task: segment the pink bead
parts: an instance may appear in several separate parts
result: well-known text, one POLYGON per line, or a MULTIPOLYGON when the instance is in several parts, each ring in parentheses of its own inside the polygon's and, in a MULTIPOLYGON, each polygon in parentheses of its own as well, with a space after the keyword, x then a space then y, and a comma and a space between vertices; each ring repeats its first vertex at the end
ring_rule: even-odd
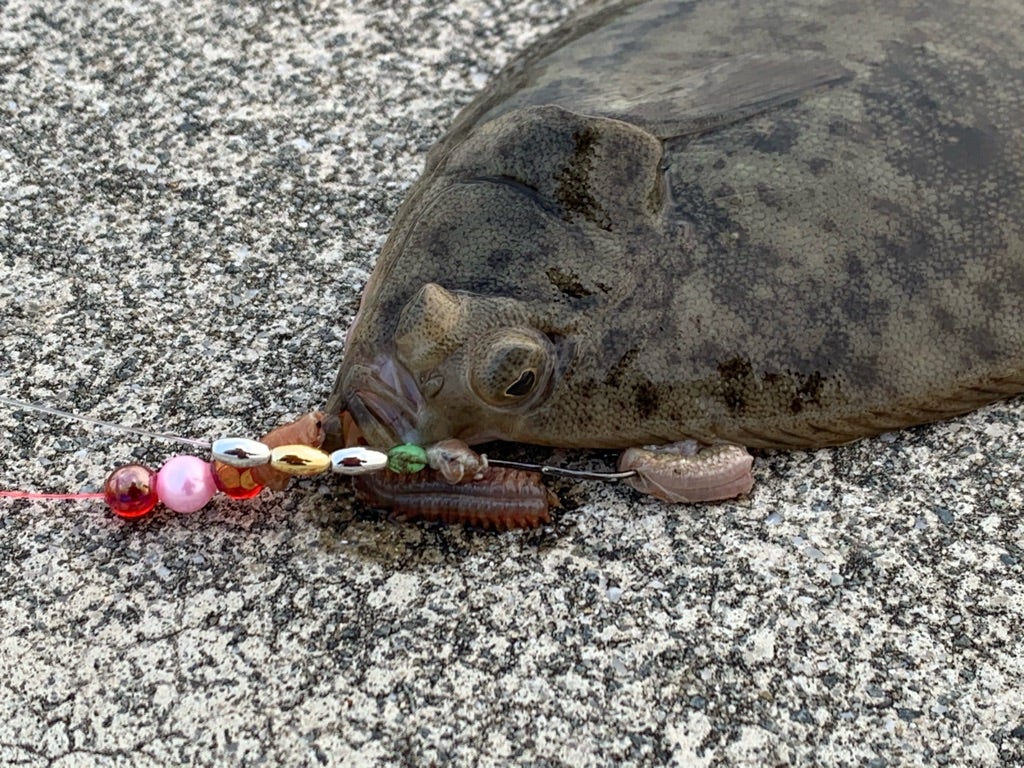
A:
POLYGON ((194 456, 178 455, 167 460, 157 474, 156 488, 160 501, 169 508, 180 513, 192 513, 206 505, 215 494, 217 489, 208 463, 194 456))

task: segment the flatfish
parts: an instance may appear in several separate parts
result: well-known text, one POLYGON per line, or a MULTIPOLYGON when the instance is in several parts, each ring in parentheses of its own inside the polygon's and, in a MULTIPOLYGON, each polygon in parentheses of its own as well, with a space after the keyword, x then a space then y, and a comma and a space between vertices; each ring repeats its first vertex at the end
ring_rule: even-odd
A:
MULTIPOLYGON (((364 442, 383 449, 399 443, 511 441, 561 447, 620 449, 688 443, 714 447, 708 465, 721 465, 723 446, 793 448, 833 445, 896 428, 952 417, 1024 389, 1024 4, 1016 0, 937 1, 881 0, 652 0, 587 4, 561 27, 516 58, 460 115, 434 149, 400 210, 362 299, 326 412, 350 414, 364 442)), ((705 451, 677 451, 699 476, 705 451)), ((667 499, 688 500, 686 488, 646 489, 667 499)), ((729 484, 701 498, 736 495, 729 484)))

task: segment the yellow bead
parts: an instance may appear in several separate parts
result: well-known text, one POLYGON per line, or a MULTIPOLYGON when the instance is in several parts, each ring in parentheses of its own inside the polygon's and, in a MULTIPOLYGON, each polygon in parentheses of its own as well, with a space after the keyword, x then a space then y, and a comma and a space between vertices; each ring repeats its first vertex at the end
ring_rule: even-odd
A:
POLYGON ((272 449, 270 464, 271 468, 285 474, 296 476, 307 476, 319 474, 327 470, 331 465, 330 455, 314 447, 298 444, 277 447, 272 449))

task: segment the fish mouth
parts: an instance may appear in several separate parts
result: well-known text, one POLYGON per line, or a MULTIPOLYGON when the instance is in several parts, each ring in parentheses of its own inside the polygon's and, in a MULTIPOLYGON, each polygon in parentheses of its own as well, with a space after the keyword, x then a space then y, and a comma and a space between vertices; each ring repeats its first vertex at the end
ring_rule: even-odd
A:
POLYGON ((346 399, 347 409, 369 446, 386 449, 400 443, 417 443, 417 426, 424 402, 414 379, 410 373, 390 356, 383 355, 367 364, 355 364, 348 374, 345 388, 349 393, 346 399))

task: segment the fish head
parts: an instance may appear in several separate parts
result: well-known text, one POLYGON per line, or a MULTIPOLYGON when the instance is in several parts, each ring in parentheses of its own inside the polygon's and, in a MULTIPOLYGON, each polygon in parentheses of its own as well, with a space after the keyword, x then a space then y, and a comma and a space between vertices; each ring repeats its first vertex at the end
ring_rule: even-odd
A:
POLYGON ((430 282, 417 292, 400 314, 392 344, 381 346, 362 359, 349 358, 338 383, 348 410, 370 445, 389 447, 397 443, 430 444, 450 437, 474 444, 493 439, 529 439, 537 412, 549 398, 572 361, 575 346, 570 337, 544 330, 530 315, 530 304, 450 290, 430 282))
POLYGON ((498 118, 432 156, 426 174, 408 195, 364 292, 360 309, 347 337, 345 356, 327 410, 347 410, 370 445, 386 448, 399 443, 429 444, 450 437, 474 444, 494 439, 559 445, 565 410, 576 408, 580 393, 570 385, 582 352, 597 334, 592 322, 619 293, 630 290, 629 250, 657 227, 663 189, 660 141, 635 127, 615 120, 585 117, 553 106, 519 110, 498 118), (548 418, 561 409, 561 419, 548 418))

